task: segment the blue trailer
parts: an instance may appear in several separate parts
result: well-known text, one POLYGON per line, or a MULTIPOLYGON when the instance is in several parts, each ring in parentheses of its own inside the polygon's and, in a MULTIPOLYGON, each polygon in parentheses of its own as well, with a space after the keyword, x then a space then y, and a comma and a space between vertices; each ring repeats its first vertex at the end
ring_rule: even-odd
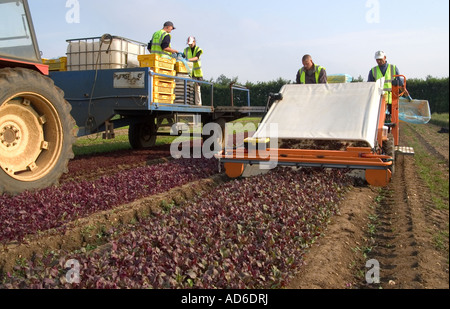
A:
POLYGON ((65 98, 72 106, 71 114, 77 124, 79 137, 105 131, 104 138, 114 137, 114 129, 129 126, 129 139, 133 148, 147 148, 153 146, 158 135, 164 135, 168 132, 159 132, 160 127, 166 118, 166 123, 174 124, 179 115, 188 115, 199 116, 203 124, 214 122, 220 125, 224 129, 225 123, 254 114, 263 114, 267 107, 250 107, 250 94, 248 89, 233 84, 230 88, 230 92, 237 91, 245 91, 246 105, 235 106, 232 99, 229 106, 214 106, 214 83, 194 80, 187 77, 171 76, 155 73, 148 67, 139 67, 139 68, 95 70, 60 72, 50 72, 50 78, 56 83, 54 84, 65 92, 65 98), (156 77, 172 78, 184 83, 184 104, 178 103, 172 104, 153 102, 153 79, 156 77), (187 102, 189 83, 199 83, 205 86, 210 92, 211 101, 201 106, 192 105, 187 102))

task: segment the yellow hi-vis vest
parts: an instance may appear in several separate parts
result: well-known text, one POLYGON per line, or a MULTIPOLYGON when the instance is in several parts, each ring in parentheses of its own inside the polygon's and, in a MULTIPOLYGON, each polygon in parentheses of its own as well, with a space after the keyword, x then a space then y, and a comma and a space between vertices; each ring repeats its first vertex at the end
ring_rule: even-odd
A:
MULTIPOLYGON (((201 63, 200 59, 194 62, 193 63, 193 70, 191 74, 194 77, 203 77, 203 75, 201 63)), ((200 50, 202 53, 203 51, 200 47, 196 46, 195 45, 194 52, 191 51, 193 50, 189 47, 186 48, 185 51, 186 58, 189 59, 196 57, 196 56, 200 50)))
POLYGON ((168 35, 170 36, 171 35, 162 29, 154 33, 152 40, 150 53, 152 54, 167 55, 171 56, 171 53, 163 51, 161 45, 165 37, 168 35))
MULTIPOLYGON (((321 71, 325 68, 322 67, 317 65, 315 65, 315 70, 316 84, 319 84, 319 80, 321 71)), ((305 84, 306 82, 306 73, 304 68, 301 68, 300 71, 300 82, 301 84, 305 84)))
MULTIPOLYGON (((385 79, 384 89, 392 89, 392 83, 394 74, 395 76, 396 70, 396 66, 394 65, 388 65, 388 67, 384 76, 383 75, 379 66, 373 68, 372 71, 373 77, 374 77, 376 81, 384 77, 385 79)), ((392 104, 392 91, 389 91, 386 98, 386 103, 388 104, 392 104)))

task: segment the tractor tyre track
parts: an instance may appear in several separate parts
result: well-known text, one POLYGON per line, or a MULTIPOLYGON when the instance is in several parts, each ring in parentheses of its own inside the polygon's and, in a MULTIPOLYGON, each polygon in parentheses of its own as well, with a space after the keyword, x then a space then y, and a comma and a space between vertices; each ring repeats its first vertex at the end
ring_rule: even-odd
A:
POLYGON ((406 176, 407 172, 405 169, 409 163, 407 158, 400 156, 397 161, 397 172, 394 176, 393 181, 387 188, 382 189, 381 196, 381 200, 376 210, 375 214, 378 221, 376 231, 374 235, 369 235, 373 238, 375 245, 369 255, 372 259, 376 259, 380 264, 380 285, 384 288, 423 288, 423 279, 419 266, 420 260, 417 235, 419 233, 414 221, 412 196, 410 191, 415 191, 410 188, 409 180, 406 176))
MULTIPOLYGON (((448 249, 437 246, 436 238, 449 239, 442 236, 448 233, 448 209, 438 209, 434 202, 429 188, 419 174, 417 163, 420 157, 397 156, 395 173, 389 186, 382 189, 364 186, 353 188, 340 208, 340 215, 333 218, 323 238, 320 238, 305 257, 305 264, 288 287, 295 289, 344 289, 348 288, 377 289, 449 289, 449 279, 448 249), (379 262, 380 270, 380 283, 368 283, 366 277, 370 268, 365 264, 373 259, 379 262)), ((439 135, 433 126, 418 131, 408 124, 402 124, 402 144, 410 145, 419 143, 429 155, 441 162, 436 164, 436 168, 444 172, 443 177, 448 177, 448 144, 445 136, 439 135)))
POLYGON ((374 235, 368 235, 373 243, 373 249, 368 256, 372 259, 376 259, 380 264, 380 285, 366 285, 366 287, 376 288, 381 287, 385 289, 407 289, 448 288, 448 265, 444 256, 433 245, 433 234, 445 225, 445 214, 436 210, 430 196, 429 189, 423 184, 416 171, 413 157, 399 156, 396 163, 398 168, 390 185, 382 190, 381 195, 382 199, 376 209, 377 227, 374 235))

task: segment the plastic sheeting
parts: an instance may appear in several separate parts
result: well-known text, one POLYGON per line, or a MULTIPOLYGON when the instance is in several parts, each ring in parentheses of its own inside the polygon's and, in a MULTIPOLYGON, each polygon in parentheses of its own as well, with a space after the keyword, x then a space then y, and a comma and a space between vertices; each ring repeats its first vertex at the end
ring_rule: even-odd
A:
POLYGON ((429 102, 425 100, 413 100, 411 101, 405 98, 399 98, 399 119, 406 122, 416 124, 427 124, 431 119, 431 113, 430 109, 429 102))
POLYGON ((182 62, 186 69, 189 75, 193 74, 192 73, 192 70, 188 60, 182 57, 182 54, 178 54, 176 58, 177 62, 182 62))
POLYGON ((283 96, 282 100, 274 103, 255 134, 254 138, 290 139, 336 140, 343 141, 363 141, 374 147, 377 135, 378 123, 382 99, 384 79, 371 83, 326 84, 312 85, 295 85, 291 84, 283 86, 280 92, 283 96))

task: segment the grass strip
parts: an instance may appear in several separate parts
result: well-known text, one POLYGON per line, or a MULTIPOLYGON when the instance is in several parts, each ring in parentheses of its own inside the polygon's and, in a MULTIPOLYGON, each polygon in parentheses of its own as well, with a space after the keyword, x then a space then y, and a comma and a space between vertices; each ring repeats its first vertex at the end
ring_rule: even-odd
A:
POLYGON ((410 145, 415 149, 415 163, 418 168, 419 175, 431 191, 431 197, 437 209, 442 209, 449 210, 449 182, 448 173, 444 174, 442 170, 436 167, 439 165, 445 163, 429 154, 425 147, 420 143, 414 135, 409 126, 404 126, 403 133, 408 136, 410 145))

